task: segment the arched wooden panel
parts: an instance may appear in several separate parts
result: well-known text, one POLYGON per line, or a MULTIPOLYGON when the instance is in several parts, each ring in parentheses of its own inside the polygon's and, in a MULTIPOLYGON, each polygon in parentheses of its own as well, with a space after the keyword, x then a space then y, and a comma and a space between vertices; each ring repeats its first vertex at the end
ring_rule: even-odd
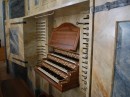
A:
POLYGON ((58 48, 66 50, 71 50, 75 51, 77 47, 80 35, 80 28, 79 28, 76 26, 70 23, 65 23, 61 25, 53 30, 50 41, 49 40, 49 45, 55 48, 58 48))

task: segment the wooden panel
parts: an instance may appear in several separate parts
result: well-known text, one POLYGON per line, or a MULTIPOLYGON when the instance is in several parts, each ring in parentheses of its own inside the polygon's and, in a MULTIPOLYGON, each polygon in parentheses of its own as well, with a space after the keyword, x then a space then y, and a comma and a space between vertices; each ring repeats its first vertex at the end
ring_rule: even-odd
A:
POLYGON ((80 29, 72 24, 70 23, 65 23, 61 25, 53 30, 51 38, 49 42, 49 45, 53 47, 67 50, 76 50, 78 44, 80 33, 80 29))
POLYGON ((5 50, 4 49, 6 48, 3 47, 1 48, 0 49, 0 61, 5 61, 5 50))

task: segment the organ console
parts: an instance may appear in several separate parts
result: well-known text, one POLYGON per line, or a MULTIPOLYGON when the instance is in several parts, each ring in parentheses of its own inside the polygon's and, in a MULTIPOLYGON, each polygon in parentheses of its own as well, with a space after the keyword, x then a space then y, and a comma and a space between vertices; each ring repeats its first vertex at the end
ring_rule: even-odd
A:
POLYGON ((68 90, 79 86, 79 55, 76 51, 78 46, 80 34, 80 29, 74 25, 70 23, 65 23, 61 25, 53 30, 48 46, 49 46, 54 50, 50 52, 49 52, 47 56, 47 58, 43 59, 41 63, 37 66, 35 67, 35 71, 41 76, 45 79, 51 84, 58 89, 63 92, 68 90))

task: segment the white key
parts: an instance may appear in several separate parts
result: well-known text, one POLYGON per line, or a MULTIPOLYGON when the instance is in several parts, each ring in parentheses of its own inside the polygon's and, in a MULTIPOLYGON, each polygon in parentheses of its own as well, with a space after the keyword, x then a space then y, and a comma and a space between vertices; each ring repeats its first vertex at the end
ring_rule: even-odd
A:
POLYGON ((44 70, 40 67, 38 67, 39 72, 40 71, 49 77, 57 83, 59 83, 59 80, 44 70))
POLYGON ((60 58, 73 63, 76 64, 76 62, 68 58, 60 56, 55 54, 50 54, 52 55, 60 58))
POLYGON ((66 73, 68 73, 68 71, 66 69, 56 65, 55 64, 48 61, 44 61, 47 63, 55 67, 56 68, 57 68, 66 73))

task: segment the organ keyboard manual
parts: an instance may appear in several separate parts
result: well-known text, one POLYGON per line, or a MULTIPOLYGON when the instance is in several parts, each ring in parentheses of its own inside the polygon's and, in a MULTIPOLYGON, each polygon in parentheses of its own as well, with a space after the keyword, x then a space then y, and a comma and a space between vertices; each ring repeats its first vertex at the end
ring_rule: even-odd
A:
POLYGON ((47 58, 43 59, 41 63, 35 67, 35 69, 36 73, 37 73, 45 79, 52 85, 59 90, 63 92, 73 88, 75 88, 79 86, 79 54, 76 52, 79 44, 80 31, 79 27, 76 26, 70 23, 63 23, 63 24, 56 28, 52 31, 51 38, 50 38, 48 46, 53 49, 53 50, 48 53, 47 58))

